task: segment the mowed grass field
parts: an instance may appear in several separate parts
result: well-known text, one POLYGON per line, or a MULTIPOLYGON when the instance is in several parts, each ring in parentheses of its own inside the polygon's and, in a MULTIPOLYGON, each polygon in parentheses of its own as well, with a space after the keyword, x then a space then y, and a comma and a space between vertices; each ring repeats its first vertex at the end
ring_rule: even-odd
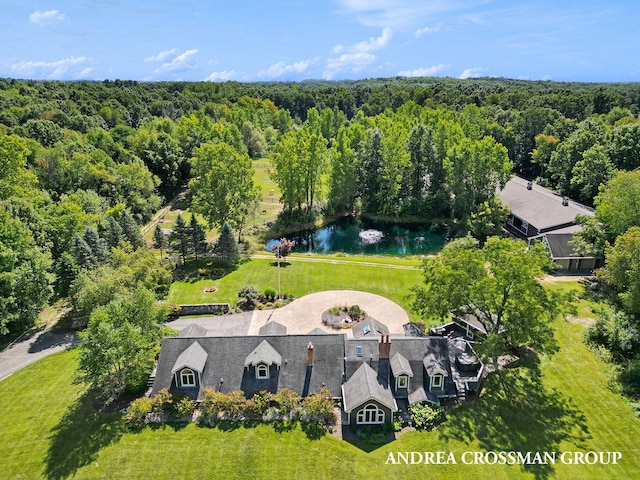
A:
MULTIPOLYGON (((400 260, 398 265, 379 264, 349 261, 327 259, 317 262, 311 258, 293 257, 287 259, 286 263, 281 264, 280 273, 281 292, 300 297, 306 294, 326 290, 342 290, 346 289, 366 291, 384 296, 394 301, 409 311, 409 302, 407 298, 411 288, 417 285, 421 280, 421 271, 400 260)), ((234 271, 223 277, 215 280, 207 278, 196 280, 176 282, 172 285, 166 301, 181 304, 200 303, 228 303, 234 306, 238 299, 237 292, 241 287, 248 284, 254 286, 261 292, 268 288, 278 291, 278 270, 274 258, 252 258, 247 260, 234 271), (208 286, 217 286, 217 292, 207 293, 203 290, 208 286)), ((389 259, 389 263, 393 264, 393 259, 389 259)))
POLYGON ((640 423, 624 400, 608 389, 604 366, 582 343, 583 326, 559 320, 554 328, 562 350, 552 357, 529 361, 527 367, 509 369, 486 383, 481 399, 450 409, 447 422, 430 432, 406 432, 395 441, 368 452, 328 434, 319 438, 304 432, 298 424, 289 429, 277 429, 273 426, 241 427, 225 431, 189 425, 145 427, 137 431, 128 430, 119 414, 103 414, 95 411, 82 394, 82 389, 72 383, 76 360, 75 350, 53 355, 14 374, 0 383, 0 478, 13 479, 55 478, 130 479, 220 478, 225 479, 363 479, 367 478, 426 479, 631 479, 640 477, 640 423), (468 451, 622 452, 619 465, 564 465, 558 459, 555 465, 464 465, 461 456, 468 451), (386 463, 390 453, 411 452, 452 452, 458 463, 446 465, 394 465, 386 463))

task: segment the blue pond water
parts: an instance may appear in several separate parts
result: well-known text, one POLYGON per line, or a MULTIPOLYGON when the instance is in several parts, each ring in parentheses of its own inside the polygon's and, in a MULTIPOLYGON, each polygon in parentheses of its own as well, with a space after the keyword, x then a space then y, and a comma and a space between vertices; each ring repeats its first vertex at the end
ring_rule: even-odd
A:
MULTIPOLYGON (((346 217, 316 229, 298 231, 285 237, 296 242, 295 252, 334 253, 341 252, 355 254, 407 255, 435 253, 444 245, 443 228, 434 225, 422 224, 401 224, 375 221, 361 218, 346 217)), ((268 249, 279 240, 274 238, 267 243, 268 249)))

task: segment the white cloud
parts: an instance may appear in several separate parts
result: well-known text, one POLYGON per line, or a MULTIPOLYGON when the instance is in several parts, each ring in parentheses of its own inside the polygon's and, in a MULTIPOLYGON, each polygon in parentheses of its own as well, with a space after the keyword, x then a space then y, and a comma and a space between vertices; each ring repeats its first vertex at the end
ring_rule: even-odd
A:
POLYGON ((209 81, 213 82, 218 81, 226 81, 231 80, 238 77, 238 72, 231 70, 229 71, 213 72, 203 80, 205 81, 209 81))
POLYGON ((392 31, 389 27, 385 27, 382 32, 380 37, 374 38, 372 36, 369 40, 360 42, 356 44, 352 47, 353 51, 358 52, 368 52, 378 50, 383 48, 387 45, 390 40, 392 36, 392 31))
POLYGON ((265 78, 276 78, 281 77, 287 74, 294 73, 300 74, 307 70, 309 66, 310 66, 317 62, 318 58, 312 58, 314 59, 305 60, 291 64, 287 64, 283 61, 277 63, 270 66, 268 69, 258 72, 258 77, 265 78))
POLYGON ((386 26, 382 31, 380 36, 376 38, 372 37, 367 40, 359 42, 351 46, 347 47, 339 44, 332 48, 334 53, 340 53, 344 51, 360 53, 373 51, 381 49, 385 47, 391 39, 392 35, 392 30, 386 26))
POLYGON ((336 74, 341 72, 356 73, 360 72, 365 67, 373 63, 376 59, 375 55, 365 52, 359 52, 355 53, 347 53, 335 58, 328 59, 326 65, 326 69, 323 74, 323 79, 332 79, 336 74))
POLYGON ((33 12, 29 17, 29 23, 36 25, 43 25, 61 22, 65 20, 65 15, 58 10, 43 11, 45 12, 37 11, 33 12))
POLYGON ((421 36, 438 32, 442 29, 443 23, 441 22, 436 25, 432 27, 427 26, 421 29, 416 30, 415 34, 416 38, 420 38, 421 36))
POLYGON ((75 74, 74 73, 74 78, 77 79, 87 79, 94 74, 95 70, 95 69, 90 67, 86 67, 81 71, 75 74))
POLYGON ((382 49, 387 46, 392 37, 392 30, 386 26, 382 31, 380 37, 372 37, 367 40, 359 42, 350 46, 346 47, 342 45, 338 45, 333 48, 334 53, 346 52, 335 58, 329 58, 326 63, 326 69, 322 76, 326 79, 330 79, 340 72, 358 73, 366 66, 372 64, 378 58, 370 52, 382 49))
POLYGON ((449 67, 449 65, 440 64, 435 66, 415 69, 411 70, 406 70, 398 72, 397 76, 408 77, 421 77, 432 76, 441 71, 449 67))
POLYGON ((481 68, 477 67, 475 68, 468 68, 463 71, 458 78, 460 79, 477 78, 483 76, 482 73, 488 69, 484 68, 481 68))
MULTIPOLYGON (((189 49, 179 55, 175 56, 172 60, 164 62, 161 66, 154 70, 151 75, 151 78, 155 78, 171 72, 182 71, 196 67, 190 63, 191 58, 198 53, 198 49, 189 49)), ((155 57, 166 59, 177 53, 178 49, 172 49, 172 51, 162 52, 155 57)))
POLYGON ((178 52, 178 48, 174 48, 169 50, 161 52, 156 55, 148 57, 143 60, 145 62, 163 62, 169 57, 178 52))
POLYGON ((50 79, 67 79, 76 76, 77 72, 69 74, 72 67, 81 67, 83 63, 91 60, 86 57, 72 57, 52 62, 38 61, 25 61, 17 63, 11 65, 11 72, 23 78, 30 78, 46 76, 50 79))

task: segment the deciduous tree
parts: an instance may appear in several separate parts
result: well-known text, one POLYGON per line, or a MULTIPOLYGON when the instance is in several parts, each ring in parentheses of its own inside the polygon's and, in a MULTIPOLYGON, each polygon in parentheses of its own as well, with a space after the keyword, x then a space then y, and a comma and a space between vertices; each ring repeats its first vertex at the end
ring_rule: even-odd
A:
POLYGON ((530 246, 523 242, 504 238, 490 237, 481 249, 472 238, 459 239, 448 244, 437 257, 425 259, 423 265, 424 284, 413 288, 413 308, 428 321, 441 321, 452 316, 474 315, 485 328, 487 335, 478 348, 482 356, 495 362, 500 355, 510 352, 515 347, 527 346, 546 353, 553 353, 557 348, 550 322, 562 312, 565 305, 563 297, 547 291, 538 281, 551 268, 552 262, 547 250, 542 244, 530 246))

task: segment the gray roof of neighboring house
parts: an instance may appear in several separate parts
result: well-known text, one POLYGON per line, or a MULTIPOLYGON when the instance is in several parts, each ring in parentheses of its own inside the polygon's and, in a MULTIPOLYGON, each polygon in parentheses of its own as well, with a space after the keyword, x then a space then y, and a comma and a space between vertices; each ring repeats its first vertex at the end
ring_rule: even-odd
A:
POLYGON ((180 330, 179 335, 181 337, 202 337, 207 336, 207 329, 197 324, 193 323, 184 328, 185 329, 180 330))
POLYGON ((374 337, 379 337, 380 334, 385 333, 389 333, 388 327, 372 317, 368 317, 363 320, 352 327, 352 333, 354 337, 363 337, 367 336, 374 337))
POLYGON ((269 366, 274 365, 280 366, 282 363, 282 356, 271 346, 267 340, 263 340, 246 358, 244 364, 245 368, 250 365, 255 366, 259 364, 265 364, 269 366))
POLYGON ((413 372, 409 362, 401 353, 397 352, 390 358, 391 371, 395 377, 401 374, 406 374, 413 378, 413 372))
POLYGON ((189 368, 200 373, 204 370, 204 367, 207 360, 208 354, 198 342, 199 341, 193 341, 185 350, 184 349, 175 361, 171 370, 171 374, 174 374, 178 371, 184 368, 189 368))
POLYGON ((533 182, 531 190, 527 189, 528 181, 519 177, 515 177, 508 182, 500 193, 501 202, 506 204, 513 214, 536 228, 540 233, 560 227, 564 227, 574 223, 576 215, 593 215, 593 210, 569 199, 567 206, 562 205, 563 197, 533 182))
MULTIPOLYGON (((344 359, 344 334, 326 334, 324 335, 296 335, 268 336, 268 343, 282 359, 280 367, 276 365, 270 366, 270 379, 256 379, 253 367, 244 368, 247 357, 259 347, 262 342, 266 341, 263 336, 207 337, 198 338, 198 342, 209 355, 202 376, 202 381, 197 392, 192 395, 196 399, 201 399, 204 387, 227 393, 236 390, 242 390, 249 398, 258 390, 266 390, 274 393, 284 388, 290 389, 303 396, 320 391, 323 385, 330 389, 334 396, 339 396, 343 377, 344 359), (314 363, 312 367, 307 366, 307 347, 310 341, 314 347, 314 363)), ((171 371, 178 357, 194 342, 194 338, 168 337, 163 340, 154 383, 151 394, 155 395, 159 390, 172 387, 173 376, 171 371)))
POLYGON ((392 394, 386 382, 380 379, 377 372, 366 363, 362 363, 360 366, 342 387, 344 411, 348 412, 368 401, 374 400, 387 407, 393 411, 397 411, 397 406, 392 394))
POLYGON ((259 330, 259 335, 282 335, 286 334, 287 330, 286 326, 274 321, 272 321, 262 326, 259 330))
MULTIPOLYGON (((572 258, 584 258, 582 255, 578 255, 573 247, 570 243, 573 239, 573 234, 569 233, 558 233, 554 231, 545 234, 542 238, 546 239, 546 243, 548 246, 554 260, 572 258)), ((586 258, 592 258, 594 257, 588 256, 586 258)))

